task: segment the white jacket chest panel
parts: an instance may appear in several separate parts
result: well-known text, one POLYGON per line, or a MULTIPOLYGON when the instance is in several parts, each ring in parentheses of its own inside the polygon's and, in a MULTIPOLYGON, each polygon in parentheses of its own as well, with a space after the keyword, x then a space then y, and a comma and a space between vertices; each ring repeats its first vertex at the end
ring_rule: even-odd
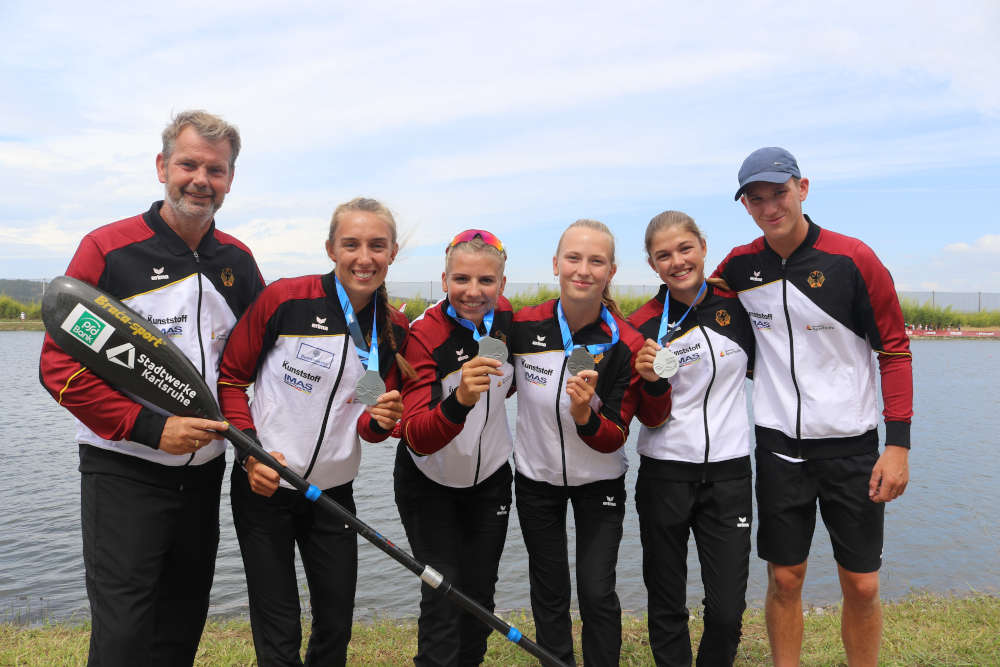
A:
POLYGON ((360 444, 356 424, 366 407, 355 399, 355 386, 364 369, 347 335, 337 334, 328 336, 279 336, 261 364, 255 384, 251 413, 264 449, 283 452, 290 468, 301 475, 306 472, 315 453, 316 458, 307 480, 323 490, 353 480, 360 466, 360 444))
MULTIPOLYGON (((413 451, 409 452, 415 464, 430 479, 440 484, 455 488, 469 487, 489 477, 507 461, 513 448, 513 441, 506 414, 505 400, 514 379, 514 367, 505 361, 500 368, 503 376, 493 378, 489 391, 482 394, 476 404, 468 414, 461 432, 439 451, 426 456, 418 456, 413 451)), ((442 400, 456 390, 462 375, 459 369, 441 379, 442 400)))
MULTIPOLYGON (((620 477, 627 469, 624 446, 613 453, 603 453, 590 448, 577 434, 576 425, 569 411, 570 400, 565 388, 568 377, 564 371, 565 353, 561 349, 539 353, 515 355, 514 365, 518 400, 518 415, 514 451, 517 470, 531 479, 557 485, 567 484, 571 486, 620 477)), ((600 410, 602 403, 596 393, 590 407, 596 412, 600 410)))
POLYGON ((858 435, 875 428, 878 418, 875 357, 868 343, 821 309, 790 282, 777 281, 758 288, 741 292, 738 297, 747 311, 754 329, 757 351, 754 379, 753 410, 757 425, 779 430, 794 438, 798 422, 802 439, 858 435), (790 362, 794 357, 794 383, 790 362), (801 401, 801 420, 796 418, 801 401))
MULTIPOLYGON (((237 320, 226 301, 215 289, 211 282, 196 272, 159 288, 123 299, 122 302, 146 318, 149 323, 157 328, 177 346, 203 376, 213 396, 217 399, 218 367, 227 338, 237 320)), ((211 444, 200 449, 193 455, 175 455, 127 440, 113 442, 102 439, 77 420, 77 439, 98 447, 122 452, 164 465, 202 464, 224 453, 226 445, 224 440, 214 440, 211 444)), ((131 399, 163 415, 163 410, 129 393, 131 399)))
POLYGON ((669 348, 679 357, 680 369, 671 379, 671 413, 666 422, 658 428, 641 427, 638 438, 638 453, 652 458, 695 463, 704 463, 707 447, 709 463, 749 455, 749 423, 746 408, 745 382, 748 359, 745 351, 734 341, 707 327, 692 327, 687 333, 671 341, 669 348))

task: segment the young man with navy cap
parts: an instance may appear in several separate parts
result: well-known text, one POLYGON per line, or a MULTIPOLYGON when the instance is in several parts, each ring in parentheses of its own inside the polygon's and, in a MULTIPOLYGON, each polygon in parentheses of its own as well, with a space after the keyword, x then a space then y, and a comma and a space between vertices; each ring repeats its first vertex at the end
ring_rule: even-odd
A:
POLYGON ((752 152, 740 167, 737 196, 764 234, 750 244, 734 248, 715 272, 737 293, 750 318, 757 344, 753 399, 755 425, 758 514, 758 555, 768 562, 767 627, 775 666, 799 664, 803 629, 801 593, 815 523, 817 502, 831 538, 843 595, 842 638, 850 665, 877 665, 882 625, 878 573, 882 560, 884 504, 901 495, 907 486, 912 408, 911 358, 900 307, 890 274, 865 243, 820 227, 801 211, 810 187, 793 156, 783 148, 769 147, 752 152), (880 456, 878 448, 877 380, 881 381, 887 444, 880 456))

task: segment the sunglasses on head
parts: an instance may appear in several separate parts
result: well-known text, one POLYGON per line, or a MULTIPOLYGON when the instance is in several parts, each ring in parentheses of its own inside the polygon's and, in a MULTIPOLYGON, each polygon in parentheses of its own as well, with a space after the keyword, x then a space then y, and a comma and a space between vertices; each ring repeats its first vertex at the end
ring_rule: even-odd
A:
POLYGON ((501 253, 505 253, 504 246, 498 237, 489 231, 477 229, 468 229, 461 232, 454 237, 447 247, 445 252, 458 244, 473 241, 477 236, 486 244, 495 248, 501 253))

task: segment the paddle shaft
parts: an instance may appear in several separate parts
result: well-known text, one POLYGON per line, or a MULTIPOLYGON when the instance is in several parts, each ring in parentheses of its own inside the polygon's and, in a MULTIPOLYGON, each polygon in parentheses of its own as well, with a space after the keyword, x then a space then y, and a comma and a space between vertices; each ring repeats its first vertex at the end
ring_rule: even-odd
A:
POLYGON ((431 586, 454 603, 498 632, 536 658, 547 667, 566 667, 564 663, 491 612, 453 586, 431 567, 422 564, 358 518, 330 497, 282 464, 267 452, 249 436, 231 425, 223 435, 244 453, 254 457, 257 461, 276 471, 282 479, 301 492, 310 500, 332 512, 353 528, 361 536, 415 574, 425 583, 431 586))

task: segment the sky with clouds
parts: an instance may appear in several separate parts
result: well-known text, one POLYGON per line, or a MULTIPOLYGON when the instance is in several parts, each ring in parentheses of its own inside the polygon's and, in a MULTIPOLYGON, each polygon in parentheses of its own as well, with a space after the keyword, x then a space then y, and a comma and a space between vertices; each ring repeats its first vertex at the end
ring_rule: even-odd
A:
POLYGON ((270 2, 72 3, 7 0, 0 8, 0 278, 47 278, 62 273, 82 235, 96 226, 143 211, 163 193, 153 168, 161 131, 173 112, 205 107, 238 125, 244 138, 235 180, 216 223, 252 247, 267 280, 329 269, 322 242, 335 205, 358 195, 377 197, 393 208, 405 243, 389 280, 433 280, 442 270, 443 246, 458 229, 482 226, 499 234, 509 249, 508 280, 550 282, 552 252, 564 226, 583 216, 605 221, 618 237, 618 282, 651 284, 657 280, 644 261, 641 236, 650 217, 668 208, 686 211, 708 235, 710 270, 730 248, 757 236, 757 227, 733 198, 740 161, 760 145, 782 145, 793 152, 812 184, 805 209, 817 223, 867 241, 889 267, 900 290, 1000 291, 1000 70, 1000 5, 995 0, 942 2, 604 2, 434 2, 324 3, 270 2))

